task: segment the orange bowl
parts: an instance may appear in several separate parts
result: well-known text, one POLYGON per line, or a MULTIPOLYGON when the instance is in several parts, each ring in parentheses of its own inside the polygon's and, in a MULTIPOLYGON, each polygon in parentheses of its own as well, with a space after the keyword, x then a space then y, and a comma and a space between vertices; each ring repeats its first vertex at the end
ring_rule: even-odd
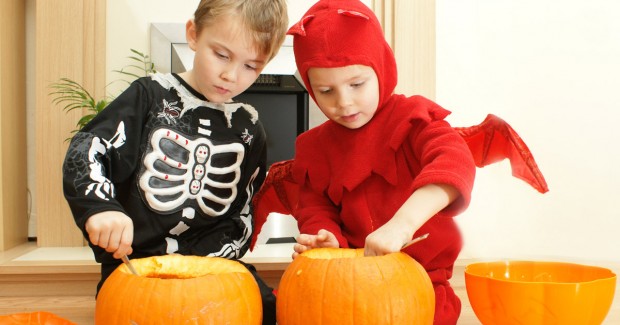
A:
POLYGON ((616 283, 616 276, 611 270, 600 267, 561 262, 515 261, 496 261, 469 264, 465 269, 465 280, 467 295, 476 316, 484 325, 499 324, 503 325, 518 324, 536 325, 541 324, 573 324, 577 325, 601 324, 609 311, 614 295, 616 283))

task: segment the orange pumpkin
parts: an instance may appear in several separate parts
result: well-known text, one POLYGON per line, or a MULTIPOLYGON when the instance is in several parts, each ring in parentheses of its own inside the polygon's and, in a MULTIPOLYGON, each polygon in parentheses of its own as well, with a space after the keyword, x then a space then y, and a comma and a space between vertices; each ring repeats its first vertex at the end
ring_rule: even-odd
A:
POLYGON ((431 281, 423 267, 411 257, 401 252, 372 257, 363 257, 363 249, 317 248, 307 251, 299 256, 287 267, 280 282, 276 307, 277 311, 277 321, 279 325, 329 325, 333 324, 344 325, 364 325, 433 324, 435 297, 431 281))
POLYGON ((97 297, 95 315, 95 323, 100 325, 121 324, 165 324, 169 325, 182 324, 262 324, 262 303, 258 286, 252 274, 240 263, 223 258, 174 255, 166 255, 139 259, 135 259, 131 261, 139 275, 133 275, 125 265, 120 265, 104 283, 97 297))
POLYGON ((38 312, 24 313, 20 313, 8 315, 0 316, 0 325, 76 325, 76 324, 54 314, 49 312, 43 311, 38 312))

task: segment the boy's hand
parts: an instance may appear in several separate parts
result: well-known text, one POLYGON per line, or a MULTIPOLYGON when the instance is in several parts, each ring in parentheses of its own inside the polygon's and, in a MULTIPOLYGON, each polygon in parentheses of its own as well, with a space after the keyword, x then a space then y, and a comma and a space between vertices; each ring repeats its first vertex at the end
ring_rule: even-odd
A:
POLYGON ((125 255, 129 255, 133 252, 131 246, 133 239, 133 222, 128 216, 121 212, 115 211, 108 211, 95 214, 88 218, 85 227, 91 243, 104 249, 108 252, 113 254, 114 258, 119 259, 125 255))
POLYGON ((293 259, 305 251, 315 248, 319 248, 330 247, 335 248, 339 247, 338 241, 335 235, 327 230, 322 229, 315 235, 301 234, 297 239, 297 244, 294 245, 294 252, 292 256, 293 259))
POLYGON ((399 223, 393 219, 381 227, 377 229, 366 237, 364 251, 364 256, 380 256, 399 251, 406 242, 410 240, 413 235, 412 231, 407 229, 408 227, 399 223))
POLYGON ((402 205, 391 219, 366 237, 365 244, 365 256, 379 256, 400 251, 403 245, 412 239, 413 234, 425 223, 437 213, 449 205, 460 195, 457 189, 451 185, 443 184, 427 184, 415 190, 409 198, 402 205))

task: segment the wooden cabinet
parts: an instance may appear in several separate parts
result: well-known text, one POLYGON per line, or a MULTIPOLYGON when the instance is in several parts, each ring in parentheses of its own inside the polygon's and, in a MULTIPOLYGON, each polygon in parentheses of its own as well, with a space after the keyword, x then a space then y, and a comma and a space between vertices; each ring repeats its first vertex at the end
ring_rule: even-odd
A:
POLYGON ((32 203, 37 212, 37 237, 39 246, 83 246, 84 242, 81 233, 76 227, 62 193, 62 164, 68 144, 65 140, 84 112, 74 111, 67 115, 60 107, 52 105, 49 85, 63 77, 71 78, 81 84, 97 97, 102 97, 105 91, 105 65, 106 39, 105 34, 106 0, 34 0, 35 30, 35 76, 34 85, 35 117, 35 139, 35 155, 27 158, 26 141, 26 0, 1 0, 0 5, 2 16, 0 20, 0 251, 25 243, 28 237, 27 159, 35 165, 35 199, 32 203))
POLYGON ((105 33, 106 7, 106 0, 36 0, 36 52, 35 56, 36 76, 35 86, 36 106, 35 157, 31 157, 35 162, 36 192, 35 206, 37 213, 37 239, 39 246, 80 246, 85 244, 82 235, 75 224, 63 195, 62 186, 62 164, 68 145, 65 140, 71 133, 83 112, 73 111, 67 115, 60 106, 52 105, 49 85, 63 77, 69 78, 83 85, 96 98, 103 97, 105 90, 105 63, 106 41, 105 33))
POLYGON ((14 247, 27 241, 28 218, 27 213, 26 138, 26 68, 25 61, 26 55, 24 14, 25 16, 25 2, 21 0, 1 0, 0 5, 0 11, 2 15, 0 22, 0 251, 14 247))
POLYGON ((0 252, 27 242, 28 235, 27 164, 28 158, 35 165, 36 199, 32 204, 37 210, 38 245, 43 246, 80 246, 85 244, 81 234, 75 225, 62 194, 61 167, 67 145, 66 139, 83 113, 78 111, 68 114, 51 104, 49 84, 63 77, 68 77, 82 84, 97 96, 103 95, 105 82, 105 26, 106 0, 36 0, 34 5, 35 25, 35 76, 34 85, 35 117, 35 137, 35 155, 27 158, 26 107, 26 0, 1 0, 0 5, 2 16, 0 20, 0 252))

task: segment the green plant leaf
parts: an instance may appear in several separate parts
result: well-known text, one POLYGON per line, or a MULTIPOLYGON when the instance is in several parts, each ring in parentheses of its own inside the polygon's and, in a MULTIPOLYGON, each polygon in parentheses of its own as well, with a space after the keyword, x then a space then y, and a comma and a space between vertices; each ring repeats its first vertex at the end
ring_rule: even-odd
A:
POLYGON ((76 125, 81 129, 89 123, 97 114, 89 114, 84 116, 77 122, 77 124, 76 125))
MULTIPOLYGON (((80 83, 68 78, 61 78, 56 82, 49 84, 50 91, 49 94, 52 98, 52 103, 61 107, 65 113, 79 109, 90 112, 80 118, 76 125, 76 129, 71 131, 72 134, 77 133, 108 105, 115 97, 109 96, 96 100, 80 83)), ((150 57, 150 56, 134 49, 130 49, 131 55, 127 57, 132 63, 118 70, 111 70, 122 75, 130 77, 134 80, 156 72, 155 66, 150 57)), ((123 81, 129 85, 131 81, 121 79, 115 81, 123 81)), ((115 82, 111 81, 106 87, 115 82)), ((64 141, 70 140, 70 137, 64 141)))

